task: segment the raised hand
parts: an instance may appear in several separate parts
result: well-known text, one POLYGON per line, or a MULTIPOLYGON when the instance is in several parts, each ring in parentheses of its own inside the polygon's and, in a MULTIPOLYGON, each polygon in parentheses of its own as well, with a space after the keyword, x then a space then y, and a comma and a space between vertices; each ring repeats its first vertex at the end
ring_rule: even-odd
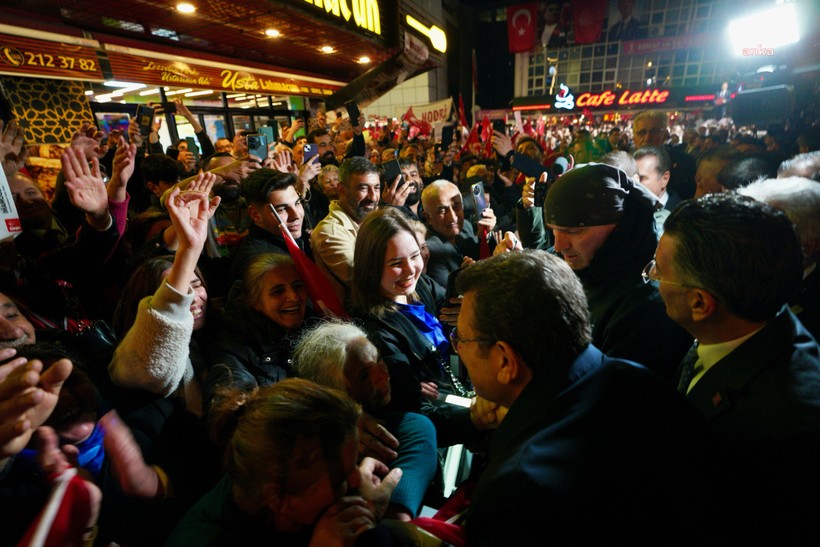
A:
POLYGON ((496 239, 497 243, 496 247, 493 253, 493 256, 507 252, 510 252, 514 250, 523 250, 520 240, 515 235, 513 232, 509 231, 503 234, 502 230, 497 230, 494 234, 494 238, 496 239))
POLYGON ((292 153, 288 150, 283 150, 276 154, 269 156, 271 159, 270 168, 283 173, 292 173, 297 169, 292 158, 292 153))
POLYGON ((93 125, 88 122, 84 122, 78 131, 75 132, 71 139, 70 147, 80 150, 87 161, 91 161, 94 157, 98 159, 103 157, 107 151, 108 147, 102 144, 102 139, 106 136, 103 132, 97 131, 93 125))
POLYGON ((493 146, 500 157, 501 156, 506 156, 509 152, 513 151, 512 141, 510 137, 504 133, 497 131, 493 131, 493 136, 492 138, 493 146))
POLYGON ((482 216, 478 221, 478 226, 481 228, 485 228, 488 232, 492 231, 496 224, 496 218, 492 209, 488 207, 483 211, 482 216))
POLYGON ((305 196, 311 180, 320 174, 322 167, 319 161, 319 156, 317 155, 311 158, 305 163, 300 166, 298 172, 298 176, 299 188, 296 189, 301 196, 305 196))
MULTIPOLYGON (((52 412, 58 400, 61 387, 72 371, 72 363, 65 358, 56 362, 43 373, 43 363, 38 360, 28 361, 22 356, 0 366, 0 459, 16 454, 27 445, 34 430, 43 424, 52 412)), ((8 359, 17 352, 13 349, 0 350, 0 358, 8 359)))
POLYGON ((214 169, 211 172, 230 180, 241 181, 248 177, 253 172, 261 167, 258 163, 250 161, 250 156, 246 155, 225 166, 214 169))
POLYGON ((102 178, 98 159, 95 157, 91 159, 91 167, 88 163, 82 150, 78 148, 68 147, 61 157, 61 161, 65 178, 65 186, 71 202, 75 207, 84 212, 90 225, 96 229, 103 230, 109 226, 110 218, 108 211, 108 196, 106 186, 102 178))
POLYGON ((126 144, 124 137, 120 137, 116 152, 113 161, 112 176, 107 186, 107 192, 110 200, 119 203, 125 200, 127 183, 134 171, 135 165, 136 150, 138 145, 133 142, 126 144))
POLYGON ((169 194, 165 204, 176 232, 179 243, 180 251, 190 249, 196 251, 197 256, 201 251, 207 239, 208 221, 215 211, 220 202, 220 197, 214 197, 210 202, 208 197, 216 176, 209 173, 201 173, 191 184, 186 191, 182 192, 178 188, 174 188, 169 194))
POLYGON ((145 463, 143 455, 130 430, 121 420, 116 412, 112 410, 101 418, 100 423, 105 433, 104 442, 106 453, 111 459, 113 468, 123 492, 127 495, 148 498, 152 498, 164 493, 162 485, 155 469, 145 463))
POLYGON ((0 119, 0 161, 2 161, 3 169, 7 178, 11 176, 24 167, 25 163, 29 156, 29 151, 24 142, 24 130, 18 126, 15 120, 10 121, 5 126, 0 119))
POLYGON ((130 143, 134 144, 137 148, 141 147, 144 141, 144 137, 142 136, 140 131, 139 124, 135 118, 130 118, 129 121, 128 134, 130 143))
POLYGON ((411 185, 406 183, 399 186, 400 182, 404 179, 402 175, 398 175, 392 182, 390 185, 386 184, 381 196, 382 201, 385 203, 396 206, 400 206, 404 205, 411 189, 411 185))

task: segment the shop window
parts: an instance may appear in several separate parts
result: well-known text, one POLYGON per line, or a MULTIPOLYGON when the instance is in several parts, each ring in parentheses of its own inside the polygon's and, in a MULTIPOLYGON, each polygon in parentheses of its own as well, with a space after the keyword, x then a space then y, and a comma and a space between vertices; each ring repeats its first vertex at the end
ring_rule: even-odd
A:
POLYGON ((226 132, 224 116, 220 115, 205 114, 203 117, 204 121, 203 127, 210 138, 211 138, 213 143, 220 138, 227 138, 227 132, 226 132))
POLYGON ((617 68, 617 57, 608 57, 606 60, 606 68, 611 69, 617 68))
POLYGON ((581 54, 583 58, 588 58, 592 57, 593 52, 593 48, 591 47, 584 47, 582 48, 582 52, 581 54))
POLYGON ((598 45, 594 47, 594 54, 596 57, 605 55, 605 46, 603 45, 598 45))
POLYGON ((607 54, 610 55, 618 55, 619 49, 619 43, 615 43, 607 45, 607 54))
POLYGON ((599 70, 603 68, 604 64, 604 59, 598 58, 593 60, 593 69, 599 70))
POLYGON ((652 14, 650 22, 652 23, 650 24, 656 25, 661 24, 663 21, 663 13, 661 12, 657 12, 652 14))

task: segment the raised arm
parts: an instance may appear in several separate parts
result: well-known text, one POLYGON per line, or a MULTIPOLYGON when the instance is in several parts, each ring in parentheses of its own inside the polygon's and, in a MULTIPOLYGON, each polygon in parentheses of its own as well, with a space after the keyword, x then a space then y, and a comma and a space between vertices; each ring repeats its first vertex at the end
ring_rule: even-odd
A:
MULTIPOLYGON (((178 250, 168 276, 153 295, 141 300, 134 323, 117 348, 109 367, 109 373, 115 384, 125 387, 144 389, 167 397, 173 394, 181 385, 194 380, 192 366, 189 356, 189 345, 195 319, 190 310, 194 297, 190 282, 194 281, 196 263, 207 238, 207 223, 219 202, 219 197, 209 201, 207 192, 181 191, 175 188, 169 197, 167 205, 178 243, 178 250)), ((213 182, 213 176, 203 172, 198 178, 204 187, 213 182)))

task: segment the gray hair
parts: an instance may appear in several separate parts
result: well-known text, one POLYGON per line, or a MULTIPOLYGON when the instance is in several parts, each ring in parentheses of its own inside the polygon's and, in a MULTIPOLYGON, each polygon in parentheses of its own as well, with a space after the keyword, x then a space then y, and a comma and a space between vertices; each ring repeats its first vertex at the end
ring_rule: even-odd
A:
POLYGON ((346 391, 344 372, 352 341, 367 339, 367 334, 359 327, 351 323, 340 321, 328 321, 320 324, 305 332, 297 343, 293 356, 293 366, 297 376, 328 387, 346 391))

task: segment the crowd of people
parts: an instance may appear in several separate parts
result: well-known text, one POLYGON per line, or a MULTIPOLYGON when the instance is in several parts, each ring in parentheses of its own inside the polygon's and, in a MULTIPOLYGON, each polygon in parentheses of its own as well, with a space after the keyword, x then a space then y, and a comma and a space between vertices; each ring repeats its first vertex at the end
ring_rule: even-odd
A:
POLYGON ((126 134, 104 134, 85 123, 60 158, 62 167, 51 203, 26 169, 28 150, 15 120, 0 125, 0 158, 24 230, 0 246, 0 484, 2 544, 15 544, 39 531, 66 472, 73 485, 50 529, 55 544, 188 545, 416 545, 431 539, 456 545, 540 544, 548 537, 649 541, 708 537, 735 542, 775 534, 787 541, 816 537, 820 490, 820 167, 820 126, 770 128, 764 140, 727 126, 675 127, 661 111, 642 111, 622 125, 530 126, 507 130, 457 128, 452 144, 399 125, 367 129, 364 118, 329 122, 325 113, 291 123, 263 157, 249 154, 246 130, 213 142, 179 99, 176 112, 191 122, 200 146, 197 155, 184 139, 164 150, 155 129, 144 135, 133 119, 126 134), (443 497, 442 458, 453 444, 470 448, 466 478, 449 500, 443 497), (424 505, 440 512, 422 517, 424 505))

